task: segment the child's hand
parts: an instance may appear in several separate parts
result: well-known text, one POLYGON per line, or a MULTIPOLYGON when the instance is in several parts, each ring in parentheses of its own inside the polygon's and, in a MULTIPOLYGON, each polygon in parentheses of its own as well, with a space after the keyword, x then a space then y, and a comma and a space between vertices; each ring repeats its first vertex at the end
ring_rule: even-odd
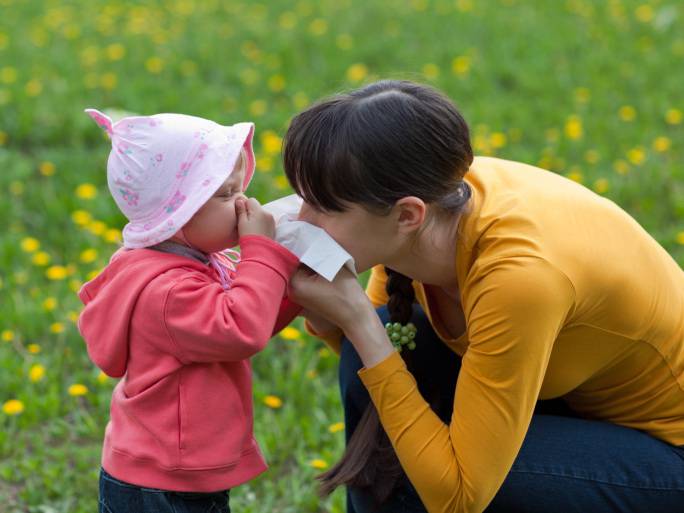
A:
POLYGON ((248 198, 246 199, 240 198, 235 201, 236 212, 238 219, 238 231, 239 235, 263 235, 273 240, 275 236, 275 221, 272 214, 264 210, 255 198, 248 198))

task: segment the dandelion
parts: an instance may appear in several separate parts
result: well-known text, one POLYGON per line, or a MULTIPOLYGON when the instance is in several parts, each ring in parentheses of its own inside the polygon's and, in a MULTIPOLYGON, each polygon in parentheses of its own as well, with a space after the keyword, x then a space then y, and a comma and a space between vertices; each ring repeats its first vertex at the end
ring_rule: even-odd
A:
POLYGON ((569 172, 567 176, 567 178, 568 178, 578 183, 582 183, 583 181, 583 175, 580 171, 576 170, 572 170, 574 171, 569 172))
POLYGON ((577 115, 572 115, 566 121, 564 130, 567 137, 572 140, 577 140, 583 137, 583 127, 581 119, 577 115))
POLYGON ((667 137, 662 136, 656 138, 653 142, 653 149, 658 152, 665 152, 669 150, 671 146, 671 140, 667 137))
POLYGON ((109 228, 103 233, 103 237, 106 242, 113 243, 117 242, 121 240, 121 231, 117 229, 113 228, 109 228))
POLYGON ((45 368, 39 364, 35 364, 30 368, 28 373, 29 379, 33 382, 37 382, 43 379, 45 372, 45 368))
POLYGON ((34 252, 40 248, 40 242, 36 239, 32 237, 24 237, 21 242, 20 245, 23 251, 30 253, 34 252))
POLYGON ((265 100, 256 100, 251 103, 249 109, 251 114, 255 116, 262 116, 266 111, 267 106, 265 100))
POLYGON ((6 329, 0 333, 0 337, 3 341, 8 342, 12 341, 14 338, 14 333, 12 330, 6 329))
POLYGON ((265 173, 271 172, 274 166, 273 159, 269 156, 259 155, 256 159, 256 167, 257 171, 265 173))
POLYGON ((109 376, 102 371, 101 370, 98 374, 97 379, 98 383, 102 384, 106 383, 109 379, 109 376))
POLYGON ((678 109, 672 108, 667 111, 665 115, 665 119, 668 124, 673 125, 681 124, 683 117, 682 111, 678 109))
POLYGON ((324 460, 320 459, 314 459, 309 462, 310 466, 316 469, 324 469, 328 467, 328 463, 324 460))
POLYGON ((580 87, 580 88, 575 89, 574 94, 575 100, 579 103, 586 103, 589 101, 590 97, 590 91, 588 88, 584 87, 580 87))
POLYGON ((286 189, 289 185, 289 181, 288 183, 286 176, 280 175, 275 178, 274 183, 274 184, 278 189, 282 190, 286 189))
POLYGON ((322 36, 327 32, 328 28, 328 23, 323 19, 318 18, 318 19, 313 20, 309 26, 309 32, 315 36, 322 36))
POLYGON ((114 43, 109 45, 106 49, 106 53, 109 60, 113 61, 117 61, 122 59, 125 55, 125 48, 122 44, 118 43, 114 43))
POLYGON ((637 20, 644 23, 648 23, 653 19, 654 15, 653 7, 647 4, 643 4, 636 8, 635 13, 634 13, 637 20))
POLYGON ((600 159, 600 154, 595 150, 589 150, 585 152, 584 157, 587 163, 592 164, 593 164, 597 163, 600 159))
POLYGON ((621 120, 626 122, 630 122, 634 120, 636 116, 636 112, 635 108, 629 105, 621 106, 618 111, 618 115, 621 120))
POLYGON ((41 94, 43 87, 40 81, 36 79, 33 79, 26 83, 25 90, 27 95, 31 97, 35 97, 41 94))
POLYGON ((677 233, 676 239, 679 244, 684 245, 684 231, 681 231, 677 233))
POLYGON ((0 69, 0 82, 7 84, 10 84, 15 82, 17 78, 17 72, 16 68, 10 66, 6 66, 0 69))
POLYGON ((102 74, 100 78, 100 85, 106 90, 112 90, 116 87, 118 80, 116 74, 111 72, 107 72, 102 74))
POLYGON ((39 172, 44 176, 50 176, 54 175, 56 169, 55 165, 51 162, 47 161, 43 161, 39 166, 39 172))
POLYGON ((300 338, 301 338, 301 332, 297 329, 293 327, 288 326, 281 331, 280 334, 281 337, 287 340, 296 340, 300 338))
POLYGON ((93 219, 90 213, 83 210, 76 210, 71 215, 72 219, 77 225, 82 226, 86 225, 93 219))
POLYGON ((646 154, 643 148, 639 147, 631 149, 627 153, 627 159, 634 165, 641 165, 645 160, 646 154))
POLYGON ((145 62, 145 66, 147 70, 151 73, 156 74, 160 73, 163 69, 164 65, 162 59, 156 56, 148 58, 145 62))
POLYGON ((89 231, 95 235, 101 235, 106 231, 107 227, 107 226, 104 222, 96 220, 90 222, 87 227, 88 231, 89 231))
POLYGON ((83 183, 78 186, 75 191, 76 196, 82 199, 90 200, 96 197, 97 193, 97 189, 93 184, 89 183, 83 183))
POLYGON ((278 92, 283 90, 285 86, 285 79, 282 74, 278 74, 270 77, 268 81, 269 90, 270 88, 274 92, 278 92))
POLYGON ((619 159, 614 162, 613 167, 615 171, 619 174, 624 175, 628 173, 629 171, 629 166, 627 162, 621 159, 619 159))
POLYGON ((44 251, 40 251, 40 252, 35 253, 32 258, 32 263, 38 266, 45 266, 49 264, 50 260, 50 255, 44 251))
POLYGON ((282 140, 273 130, 267 130, 262 133, 261 138, 262 147, 267 154, 274 155, 280 153, 282 144, 282 140))
POLYGON ((61 280, 67 278, 67 269, 63 266, 56 265, 49 267, 46 271, 46 276, 51 280, 61 280))
POLYGON ((64 331, 64 327, 63 323, 57 322, 50 324, 50 330, 51 332, 56 334, 60 333, 64 331))
POLYGON ((331 354, 330 350, 328 348, 324 347, 325 348, 321 348, 318 352, 319 357, 322 358, 326 358, 330 356, 331 354))
POLYGON ((24 405, 22 401, 16 399, 12 399, 7 401, 3 404, 3 412, 6 414, 11 416, 21 414, 24 410, 24 405))
POLYGON ((471 58, 468 56, 462 55, 464 56, 458 56, 452 60, 452 71, 454 74, 463 76, 469 73, 471 66, 471 58))
POLYGON ((92 247, 81 252, 80 257, 80 261, 84 263, 91 263, 96 260, 96 259, 98 255, 97 250, 93 249, 92 247))
POLYGON ((279 397, 272 395, 267 395, 263 400, 264 404, 270 408, 275 409, 281 408, 283 403, 281 399, 279 397))
POLYGON ((296 26, 297 19, 295 13, 290 11, 286 11, 280 15, 279 20, 279 26, 286 30, 290 30, 296 26))
POLYGON ((56 298, 54 297, 49 297, 44 300, 42 305, 44 310, 47 311, 52 311, 56 308, 57 304, 58 303, 56 298))
POLYGON ((309 369, 306 374, 307 378, 312 379, 314 379, 318 374, 316 370, 314 369, 309 369))
POLYGON ((338 422, 331 425, 330 425, 328 429, 330 433, 335 433, 344 430, 345 426, 344 422, 338 422))
POLYGON ((496 149, 505 146, 507 142, 507 138, 506 134, 499 132, 495 132, 491 134, 489 142, 492 147, 496 149))
POLYGON ((424 64, 422 71, 426 78, 432 80, 436 79, 439 75, 440 70, 437 65, 432 63, 424 64))
POLYGON ((368 69, 366 65, 361 63, 357 63, 350 66, 347 70, 346 75, 347 79, 351 82, 360 82, 366 77, 368 73, 368 69))
POLYGON ((92 270, 94 271, 90 271, 86 276, 86 279, 89 281, 93 279, 99 275, 101 271, 102 270, 92 270))
POLYGON ((82 396, 88 393, 88 389, 85 385, 78 383, 74 384, 72 384, 68 389, 68 394, 72 396, 82 396))
POLYGON ((594 183, 594 189, 597 193, 601 194, 605 193, 608 189, 609 188, 609 184, 608 180, 604 178, 599 178, 601 179, 597 179, 594 183))

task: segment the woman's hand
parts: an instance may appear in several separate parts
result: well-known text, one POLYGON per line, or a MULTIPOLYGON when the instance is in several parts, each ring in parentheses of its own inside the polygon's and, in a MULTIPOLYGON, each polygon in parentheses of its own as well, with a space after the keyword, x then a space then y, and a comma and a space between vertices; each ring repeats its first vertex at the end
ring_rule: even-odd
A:
POLYGON ((309 311, 323 318, 332 325, 340 327, 347 337, 351 341, 365 366, 370 367, 385 359, 394 349, 376 312, 355 276, 347 268, 342 268, 331 283, 305 266, 300 266, 289 282, 288 295, 292 301, 302 306, 304 310, 309 311))

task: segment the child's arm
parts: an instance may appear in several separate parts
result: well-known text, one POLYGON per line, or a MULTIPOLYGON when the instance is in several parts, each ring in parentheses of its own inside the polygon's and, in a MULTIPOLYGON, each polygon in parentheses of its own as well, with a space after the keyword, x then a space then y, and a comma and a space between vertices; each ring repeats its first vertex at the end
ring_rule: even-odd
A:
POLYGON ((267 237, 259 235, 240 236, 241 258, 235 278, 229 290, 225 292, 220 284, 200 275, 192 275, 177 281, 169 289, 165 298, 163 312, 164 322, 169 335, 178 350, 179 360, 186 362, 235 361, 248 358, 263 349, 272 335, 289 279, 299 263, 298 258, 288 250, 267 237))

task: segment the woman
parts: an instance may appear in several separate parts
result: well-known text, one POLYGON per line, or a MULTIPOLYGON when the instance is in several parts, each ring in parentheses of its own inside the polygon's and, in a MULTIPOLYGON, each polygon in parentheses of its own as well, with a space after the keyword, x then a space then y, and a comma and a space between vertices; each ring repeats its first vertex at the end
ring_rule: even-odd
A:
POLYGON ((323 492, 348 485, 348 512, 615 511, 683 512, 684 508, 684 273, 668 253, 616 204, 559 175, 524 164, 492 158, 473 158, 467 124, 447 97, 423 85, 399 81, 383 81, 320 102, 293 118, 285 138, 284 165, 291 186, 306 200, 299 217, 323 228, 354 256, 358 272, 373 268, 366 294, 350 272, 342 271, 331 284, 301 269, 290 283, 290 295, 307 311, 307 329, 320 336, 341 354, 340 381, 345 412, 348 446, 342 461, 323 476, 323 492), (383 324, 390 321, 417 325, 416 348, 396 351, 383 324))

